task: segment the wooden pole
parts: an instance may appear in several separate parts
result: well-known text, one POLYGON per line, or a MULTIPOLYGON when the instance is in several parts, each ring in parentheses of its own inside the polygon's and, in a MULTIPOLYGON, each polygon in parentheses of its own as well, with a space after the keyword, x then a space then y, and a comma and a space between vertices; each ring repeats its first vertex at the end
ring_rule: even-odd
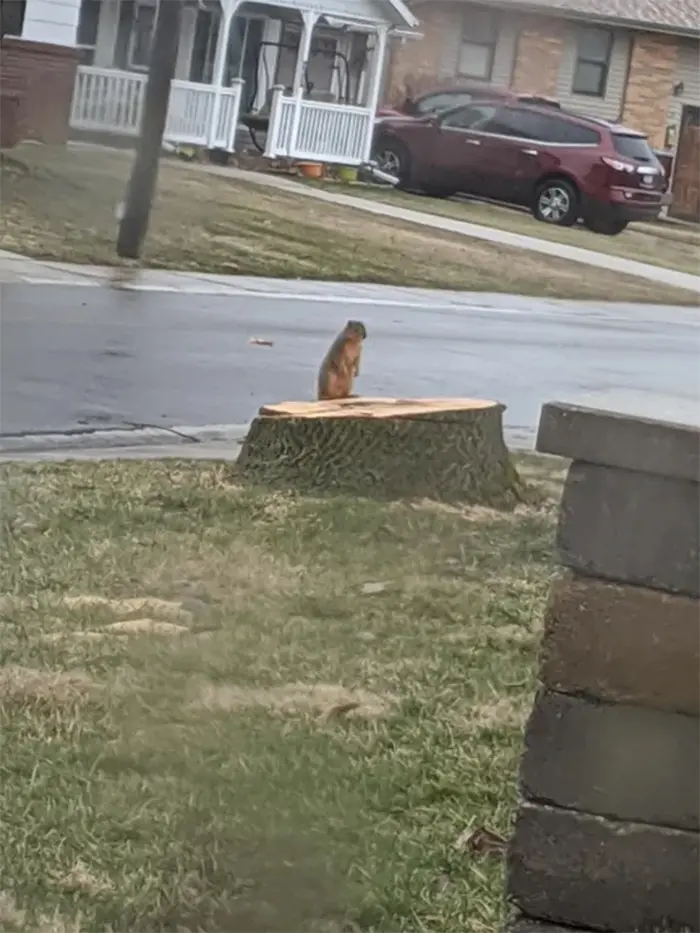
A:
POLYGON ((172 79, 175 71, 181 23, 183 0, 161 0, 158 9, 151 50, 150 64, 144 99, 144 105, 138 146, 127 190, 123 214, 120 224, 117 242, 117 253, 121 258, 139 259, 148 227, 156 185, 160 153, 166 121, 172 79))

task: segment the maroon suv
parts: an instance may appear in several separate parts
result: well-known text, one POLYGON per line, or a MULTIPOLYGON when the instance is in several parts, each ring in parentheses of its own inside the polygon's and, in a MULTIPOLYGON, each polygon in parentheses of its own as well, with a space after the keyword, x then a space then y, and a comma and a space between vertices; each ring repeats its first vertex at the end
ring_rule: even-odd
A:
POLYGON ((510 101, 478 100, 439 114, 420 118, 389 117, 377 120, 373 155, 380 169, 399 178, 399 186, 445 198, 459 191, 530 207, 537 220, 569 227, 580 219, 593 231, 609 235, 620 234, 631 220, 655 219, 668 199, 664 170, 643 134, 609 123, 559 109, 510 101))

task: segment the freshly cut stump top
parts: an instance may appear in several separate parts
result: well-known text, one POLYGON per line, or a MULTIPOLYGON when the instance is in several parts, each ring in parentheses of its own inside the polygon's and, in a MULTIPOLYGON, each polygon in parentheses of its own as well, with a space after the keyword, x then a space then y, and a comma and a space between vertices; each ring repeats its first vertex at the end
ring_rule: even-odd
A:
POLYGON ((497 402, 481 400, 453 398, 415 399, 403 399, 360 397, 328 401, 298 402, 291 401, 262 407, 259 413, 261 417, 314 418, 400 418, 447 414, 458 415, 459 412, 481 410, 496 407, 503 409, 497 402))
POLYGON ((422 498, 512 505, 519 497, 520 484, 503 439, 502 420, 503 404, 488 400, 451 398, 406 399, 359 397, 335 401, 291 401, 263 406, 244 441, 238 465, 254 481, 312 491, 329 491, 386 498, 422 498))

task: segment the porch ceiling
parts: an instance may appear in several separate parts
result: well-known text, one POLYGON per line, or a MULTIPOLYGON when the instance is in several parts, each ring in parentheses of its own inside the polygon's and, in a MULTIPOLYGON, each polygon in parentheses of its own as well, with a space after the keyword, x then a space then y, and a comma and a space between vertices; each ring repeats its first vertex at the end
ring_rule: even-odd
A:
POLYGON ((220 0, 223 9, 236 10, 241 7, 254 9, 277 19, 282 11, 309 12, 350 25, 363 25, 374 26, 382 24, 402 28, 414 28, 419 25, 419 20, 410 10, 403 0, 274 0, 274 2, 259 2, 248 0, 243 4, 238 0, 220 0))

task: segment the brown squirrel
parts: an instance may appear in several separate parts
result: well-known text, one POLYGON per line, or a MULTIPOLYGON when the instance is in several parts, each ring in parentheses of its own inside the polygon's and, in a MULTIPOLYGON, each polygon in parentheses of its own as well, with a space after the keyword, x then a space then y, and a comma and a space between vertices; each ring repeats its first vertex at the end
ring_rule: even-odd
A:
POLYGON ((363 322, 349 320, 343 330, 335 339, 323 360, 318 375, 317 393, 319 400, 332 400, 352 397, 351 394, 354 378, 359 375, 359 367, 363 340, 368 336, 363 322))

